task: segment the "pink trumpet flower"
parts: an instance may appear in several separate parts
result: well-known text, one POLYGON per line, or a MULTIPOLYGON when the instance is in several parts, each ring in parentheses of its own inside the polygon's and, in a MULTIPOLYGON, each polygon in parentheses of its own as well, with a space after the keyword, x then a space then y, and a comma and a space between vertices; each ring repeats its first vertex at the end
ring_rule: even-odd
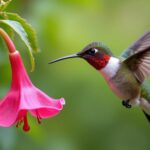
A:
POLYGON ((9 127, 12 125, 16 124, 17 128, 22 122, 23 124, 23 130, 25 131, 29 131, 30 129, 27 118, 27 112, 30 112, 32 116, 36 117, 38 121, 38 123, 41 123, 41 119, 44 118, 52 117, 58 114, 62 109, 64 104, 65 104, 65 100, 63 98, 56 100, 53 99, 48 96, 39 89, 34 86, 29 78, 29 77, 23 64, 22 59, 19 53, 15 48, 14 44, 4 30, 0 29, 0 34, 4 39, 8 47, 9 53, 9 57, 11 65, 12 75, 12 80, 11 87, 9 91, 5 97, 0 101, 0 126, 5 127, 9 127))

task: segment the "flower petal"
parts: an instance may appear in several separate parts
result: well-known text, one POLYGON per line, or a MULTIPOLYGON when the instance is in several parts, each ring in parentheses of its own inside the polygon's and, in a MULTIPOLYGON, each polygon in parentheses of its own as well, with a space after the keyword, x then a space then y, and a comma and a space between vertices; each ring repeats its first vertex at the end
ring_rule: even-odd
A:
POLYGON ((41 109, 31 110, 30 111, 30 112, 32 116, 42 118, 40 119, 45 118, 52 117, 56 115, 60 112, 60 110, 52 108, 39 108, 41 109))
POLYGON ((25 109, 30 111, 32 115, 36 117, 38 111, 39 116, 42 118, 52 117, 53 116, 59 113, 62 109, 65 102, 63 98, 56 100, 52 98, 51 98, 43 92, 37 88, 33 86, 29 87, 31 88, 27 88, 21 91, 25 91, 21 94, 21 97, 20 110, 25 110, 25 109))
POLYGON ((6 97, 4 97, 4 98, 0 103, 0 126, 7 127, 8 127, 14 124, 15 123, 18 116, 19 106, 19 94, 15 94, 17 93, 12 91, 11 92, 10 91, 6 97))

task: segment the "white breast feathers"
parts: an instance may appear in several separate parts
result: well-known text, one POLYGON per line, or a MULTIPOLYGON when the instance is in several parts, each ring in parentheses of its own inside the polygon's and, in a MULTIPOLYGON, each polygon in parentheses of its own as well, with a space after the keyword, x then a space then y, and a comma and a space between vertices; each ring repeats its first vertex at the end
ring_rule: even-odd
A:
POLYGON ((120 60, 117 58, 113 57, 112 56, 106 66, 102 69, 100 71, 104 77, 108 79, 114 77, 115 76, 117 72, 120 67, 120 60))

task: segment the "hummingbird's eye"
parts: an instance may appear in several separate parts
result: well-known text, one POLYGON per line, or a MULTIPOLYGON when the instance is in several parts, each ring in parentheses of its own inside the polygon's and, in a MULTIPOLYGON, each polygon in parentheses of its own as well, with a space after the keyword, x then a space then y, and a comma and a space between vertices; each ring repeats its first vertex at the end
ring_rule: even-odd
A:
POLYGON ((88 52, 89 55, 95 55, 98 51, 99 50, 95 48, 91 48, 88 52))

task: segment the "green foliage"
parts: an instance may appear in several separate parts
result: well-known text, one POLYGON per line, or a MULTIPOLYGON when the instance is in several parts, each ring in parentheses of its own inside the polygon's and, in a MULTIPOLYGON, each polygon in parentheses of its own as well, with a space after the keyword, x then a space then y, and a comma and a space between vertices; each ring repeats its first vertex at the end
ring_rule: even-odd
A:
POLYGON ((6 9, 9 4, 12 0, 9 0, 5 2, 6 1, 1 0, 0 3, 0 11, 2 11, 6 9))
POLYGON ((37 41, 36 35, 35 31, 29 23, 27 23, 27 21, 19 16, 18 14, 12 13, 6 13, 6 15, 9 20, 13 20, 20 23, 20 27, 21 25, 24 30, 24 32, 26 32, 27 37, 25 38, 27 38, 25 43, 28 43, 27 46, 31 52, 39 52, 37 41))
POLYGON ((31 25, 27 23, 27 21, 19 16, 19 15, 14 13, 4 12, 3 11, 8 5, 11 1, 12 0, 10 0, 6 2, 1 1, 0 4, 0 19, 1 25, 0 27, 7 31, 8 31, 9 34, 13 36, 12 31, 15 31, 20 37, 27 47, 28 48, 31 60, 32 69, 30 70, 33 71, 34 69, 35 64, 34 61, 33 52, 39 52, 37 41, 36 33, 35 32, 31 25), (3 25, 6 24, 7 26, 3 25))
POLYGON ((30 42, 29 43, 27 32, 25 32, 24 28, 22 26, 19 22, 11 20, 0 20, 0 22, 2 22, 6 24, 10 27, 19 35, 22 40, 26 45, 28 47, 31 58, 32 70, 33 72, 34 68, 34 58, 32 54, 32 48, 30 42))

